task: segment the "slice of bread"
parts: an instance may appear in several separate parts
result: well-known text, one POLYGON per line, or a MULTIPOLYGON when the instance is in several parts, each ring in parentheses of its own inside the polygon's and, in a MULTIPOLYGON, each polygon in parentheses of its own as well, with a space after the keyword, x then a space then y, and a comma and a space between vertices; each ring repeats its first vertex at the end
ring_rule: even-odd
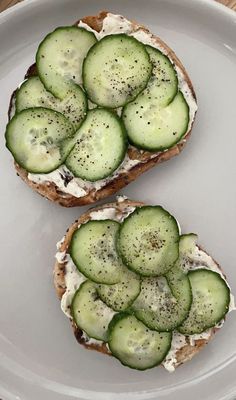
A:
MULTIPOLYGON (((91 212, 102 210, 106 208, 114 208, 116 211, 116 215, 125 215, 126 213, 127 207, 135 207, 144 205, 143 203, 126 200, 105 204, 92 209, 81 215, 79 219, 74 222, 67 231, 65 236, 61 242, 58 251, 66 254, 68 251, 72 236, 80 224, 82 224, 93 218, 92 217, 91 212)), ((176 352, 174 366, 175 368, 180 365, 189 360, 203 348, 212 338, 217 330, 220 328, 210 328, 208 338, 203 338, 195 339, 193 344, 190 340, 186 340, 186 344, 176 352)), ((65 266, 67 262, 60 262, 56 261, 54 268, 54 285, 59 299, 61 299, 66 290, 66 283, 65 278, 66 270, 65 266)), ((86 339, 86 337, 80 327, 75 324, 72 319, 70 319, 74 334, 78 342, 87 348, 111 355, 105 343, 100 345, 95 342, 89 343, 86 339)), ((219 268, 219 265, 216 263, 219 268)))
MULTIPOLYGON (((138 160, 139 162, 127 171, 122 171, 112 180, 108 180, 103 187, 97 189, 92 186, 86 191, 87 194, 82 197, 76 197, 63 191, 54 183, 49 181, 37 183, 29 179, 27 171, 15 163, 15 167, 18 175, 32 188, 37 192, 48 199, 61 205, 67 207, 80 206, 93 203, 114 194, 134 180, 143 173, 161 162, 166 161, 180 153, 190 136, 192 125, 189 130, 180 142, 173 147, 166 151, 154 153, 140 150, 130 146, 128 150, 128 155, 131 160, 138 160)), ((180 61, 172 50, 159 38, 152 35, 153 40, 169 55, 174 64, 178 67, 182 74, 184 80, 194 99, 196 100, 194 89, 185 69, 180 61)), ((96 16, 88 16, 80 20, 93 29, 99 32, 102 28, 104 19, 108 13, 103 11, 96 16)), ((37 75, 37 68, 34 63, 29 69, 25 77, 26 78, 37 75)), ((132 22, 133 31, 142 30, 145 32, 150 33, 147 28, 135 22, 132 22)), ((14 94, 13 94, 9 110, 9 118, 12 113, 14 102, 14 94)))

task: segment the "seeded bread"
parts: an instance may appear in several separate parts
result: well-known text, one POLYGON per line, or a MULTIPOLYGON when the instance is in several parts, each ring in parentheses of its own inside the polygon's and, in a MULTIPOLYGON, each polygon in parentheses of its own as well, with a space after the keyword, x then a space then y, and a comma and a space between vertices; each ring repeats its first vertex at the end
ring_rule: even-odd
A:
MULTIPOLYGON (((15 163, 15 168, 19 176, 32 188, 37 192, 48 199, 61 205, 66 207, 81 206, 88 204, 90 204, 114 194, 134 180, 140 175, 151 168, 160 163, 166 161, 180 153, 190 136, 191 129, 184 138, 177 144, 168 150, 163 152, 153 153, 146 151, 144 152, 132 147, 129 148, 128 153, 130 159, 140 160, 140 162, 127 171, 121 173, 111 181, 106 183, 103 187, 98 190, 94 188, 90 189, 86 195, 79 198, 61 191, 53 182, 36 183, 28 179, 28 175, 27 171, 15 163)), ((196 99, 195 93, 191 82, 182 64, 173 51, 158 37, 154 37, 157 43, 164 47, 176 66, 180 68, 194 98, 196 99)), ((107 14, 108 13, 104 11, 96 16, 87 16, 81 20, 95 30, 99 32, 102 28, 103 21, 107 14)), ((32 76, 37 75, 37 68, 35 63, 28 70, 25 78, 32 76)), ((132 22, 134 30, 142 29, 144 31, 149 32, 147 28, 135 22, 132 22)), ((10 102, 9 117, 13 106, 13 100, 10 102)), ((13 93, 12 99, 15 98, 13 93)))
MULTIPOLYGON (((78 225, 86 222, 91 219, 91 212, 97 210, 101 210, 110 207, 115 208, 119 214, 124 213, 127 206, 135 207, 144 205, 143 203, 126 200, 121 202, 111 203, 105 204, 92 209, 81 215, 79 219, 73 223, 67 231, 64 239, 60 246, 59 252, 67 252, 68 250, 71 239, 74 232, 78 227, 78 225)), ((175 367, 176 367, 185 362, 192 359, 192 357, 200 351, 212 338, 216 331, 220 328, 212 328, 210 331, 210 336, 207 340, 205 339, 201 339, 195 340, 193 347, 190 343, 181 348, 177 353, 175 367)), ((65 264, 63 263, 56 262, 54 268, 54 283, 57 294, 60 300, 66 290, 65 275, 65 264)), ((104 342, 101 346, 94 343, 87 343, 82 330, 71 319, 71 324, 76 338, 78 342, 88 349, 95 350, 111 356, 104 342)))

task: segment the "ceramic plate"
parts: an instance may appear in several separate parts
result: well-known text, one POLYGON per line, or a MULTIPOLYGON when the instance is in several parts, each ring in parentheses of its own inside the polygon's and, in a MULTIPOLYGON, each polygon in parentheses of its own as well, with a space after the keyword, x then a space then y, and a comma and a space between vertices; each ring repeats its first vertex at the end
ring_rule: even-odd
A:
POLYGON ((98 0, 28 0, 0 15, 0 110, 1 116, 0 171, 1 175, 0 210, 1 232, 0 300, 0 398, 7 400, 51 400, 80 399, 113 400, 145 399, 212 400, 235 399, 236 393, 236 320, 234 312, 229 316, 223 328, 211 343, 191 362, 177 369, 176 373, 170 374, 162 368, 141 372, 122 367, 115 359, 83 348, 76 343, 68 321, 62 313, 52 284, 52 270, 54 262, 55 244, 62 236, 65 230, 86 208, 64 209, 45 200, 28 188, 16 175, 10 153, 4 148, 4 128, 7 121, 7 111, 10 94, 23 78, 26 69, 34 60, 34 55, 38 44, 47 32, 60 25, 70 24, 79 18, 106 9, 141 22, 166 41, 176 52, 186 67, 195 86, 199 104, 199 110, 191 138, 182 154, 150 171, 124 189, 123 193, 130 198, 164 206, 177 217, 185 232, 192 231, 199 233, 200 242, 223 266, 234 293, 236 293, 235 267, 236 263, 235 240, 236 208, 236 166, 235 159, 236 137, 235 99, 236 87, 236 14, 213 1, 187 0, 98 0))

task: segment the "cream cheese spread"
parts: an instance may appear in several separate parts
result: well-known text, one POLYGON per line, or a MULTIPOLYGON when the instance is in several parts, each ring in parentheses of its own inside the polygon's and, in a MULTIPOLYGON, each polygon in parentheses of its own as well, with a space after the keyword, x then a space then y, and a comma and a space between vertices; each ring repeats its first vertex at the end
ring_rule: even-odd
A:
MULTIPOLYGON (((136 165, 140 163, 140 160, 132 160, 126 154, 126 158, 116 171, 109 177, 95 182, 89 182, 76 177, 63 165, 51 173, 45 174, 28 174, 28 179, 38 184, 45 183, 54 183, 62 193, 72 195, 78 198, 86 196, 92 189, 98 190, 105 186, 108 183, 114 180, 120 173, 129 171, 136 165)), ((132 36, 144 44, 148 44, 160 50, 165 54, 167 54, 165 48, 156 42, 155 38, 151 33, 139 28, 135 28, 132 23, 122 16, 109 13, 103 21, 103 26, 100 32, 95 31, 82 21, 80 21, 78 25, 94 33, 98 40, 108 35, 120 33, 124 33, 132 36)), ((179 88, 182 92, 189 107, 189 125, 186 135, 191 128, 197 108, 197 104, 190 88, 184 77, 183 73, 179 67, 174 65, 173 61, 169 55, 168 56, 172 62, 178 76, 179 88)), ((89 108, 93 108, 94 106, 90 101, 89 108)), ((154 158, 158 153, 153 153, 154 158)))
POLYGON ((122 173, 130 170, 136 165, 140 163, 140 160, 136 160, 130 159, 127 154, 123 162, 115 172, 109 177, 95 182, 91 182, 75 177, 69 169, 64 165, 61 166, 55 170, 50 173, 46 174, 36 174, 28 173, 28 179, 38 184, 45 183, 53 183, 63 192, 74 196, 79 198, 87 195, 89 191, 93 189, 98 190, 105 186, 108 183, 114 180, 118 175, 122 173))
MULTIPOLYGON (((56 259, 65 265, 65 282, 66 290, 61 300, 61 308, 67 317, 71 318, 70 307, 74 293, 78 289, 82 282, 86 280, 85 276, 79 272, 68 253, 60 251, 56 253, 56 259)), ((194 346, 196 341, 200 339, 209 339, 211 335, 211 329, 209 329, 204 332, 197 334, 187 336, 175 331, 173 333, 171 348, 162 364, 169 372, 173 372, 178 365, 177 358, 177 353, 186 345, 194 346)), ((196 246, 195 251, 191 257, 191 262, 186 263, 186 271, 191 269, 204 268, 210 269, 220 274, 225 281, 225 278, 217 263, 206 253, 197 246, 196 246)), ((120 222, 136 209, 135 207, 127 206, 122 213, 118 212, 115 207, 108 207, 103 209, 92 211, 90 214, 91 219, 95 220, 112 219, 120 222)), ((103 345, 103 342, 89 337, 86 333, 83 333, 83 337, 87 344, 103 345)), ((229 312, 236 309, 233 295, 231 293, 231 298, 229 308, 229 312)), ((117 200, 120 203, 127 198, 124 196, 119 196, 117 200)), ((215 326, 219 328, 223 326, 224 320, 223 320, 215 326)), ((57 249, 59 249, 65 238, 64 236, 61 241, 57 245, 57 249)), ((111 312, 111 318, 115 313, 111 312)))
POLYGON ((85 340, 86 344, 91 345, 95 345, 102 346, 103 342, 103 341, 92 338, 91 338, 84 332, 83 331, 82 338, 85 340))
POLYGON ((77 267, 74 264, 70 256, 67 254, 65 259, 64 259, 66 271, 65 276, 65 281, 66 291, 63 295, 61 301, 61 308, 64 313, 71 319, 71 315, 70 308, 73 297, 76 291, 80 286, 87 278, 82 274, 78 271, 77 267))

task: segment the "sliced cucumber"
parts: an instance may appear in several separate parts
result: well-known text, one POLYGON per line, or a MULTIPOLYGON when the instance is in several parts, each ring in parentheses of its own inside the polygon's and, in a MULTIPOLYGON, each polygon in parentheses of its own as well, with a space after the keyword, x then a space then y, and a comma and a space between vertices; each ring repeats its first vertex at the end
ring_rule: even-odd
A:
POLYGON ((178 329, 183 334, 189 335, 202 332, 209 328, 214 326, 223 319, 229 308, 230 298, 230 290, 226 283, 218 273, 205 269, 199 269, 188 272, 188 276, 191 284, 193 295, 193 301, 188 318, 184 322, 178 329))
POLYGON ((159 102, 154 97, 146 95, 142 93, 131 103, 127 104, 123 109, 122 118, 124 122, 130 142, 139 148, 151 151, 162 151, 175 145, 183 137, 187 130, 189 121, 189 108, 182 93, 178 92, 173 101, 165 107, 160 106, 159 102))
POLYGON ((179 249, 180 257, 183 258, 191 257, 193 254, 196 248, 196 245, 198 237, 196 234, 192 233, 188 234, 185 234, 180 236, 179 249))
POLYGON ((176 267, 177 267, 185 274, 187 273, 192 262, 192 259, 194 255, 194 253, 196 249, 197 235, 193 233, 189 233, 191 234, 185 234, 180 236, 179 249, 179 257, 176 263, 176 267))
POLYGON ((179 264, 179 259, 178 259, 174 267, 170 270, 169 270, 165 276, 167 280, 167 282, 173 295, 178 301, 183 314, 182 318, 182 322, 184 320, 189 312, 192 302, 192 291, 189 279, 185 272, 184 272, 179 264))
POLYGON ((54 97, 51 93, 46 90, 39 77, 35 76, 36 77, 31 77, 23 83, 19 89, 16 94, 16 108, 17 112, 30 108, 35 107, 42 107, 52 109, 62 113, 66 117, 68 118, 73 125, 75 129, 79 129, 78 128, 85 117, 87 109, 87 100, 85 94, 79 86, 74 86, 72 90, 68 91, 68 92, 64 99, 61 101, 54 97))
POLYGON ((120 282, 116 284, 112 285, 98 285, 98 291, 99 295, 103 302, 116 311, 123 311, 130 307, 135 299, 139 294, 141 288, 141 284, 139 276, 131 271, 130 271, 125 268, 120 282))
POLYGON ((87 280, 81 284, 80 288, 76 292, 72 301, 71 310, 73 319, 79 328, 80 328, 86 332, 88 336, 99 340, 108 341, 108 326, 114 314, 114 312, 103 303, 99 298, 97 293, 96 284, 87 280))
POLYGON ((14 116, 8 124, 6 130, 6 145, 13 155, 17 163, 29 172, 36 173, 48 173, 54 170, 63 163, 71 149, 71 138, 74 133, 73 125, 60 113, 44 108, 38 107, 24 110, 14 116))
POLYGON ((74 84, 78 84, 82 83, 82 67, 83 61, 86 56, 88 51, 97 41, 94 34, 82 28, 75 26, 70 26, 68 27, 62 27, 58 28, 54 31, 46 36, 39 46, 36 57, 37 69, 40 78, 47 90, 51 92, 56 97, 62 100, 67 94, 70 89, 74 87, 74 84))
POLYGON ((77 132, 75 137, 76 143, 66 161, 66 165, 73 173, 77 177, 90 181, 94 181, 102 179, 112 174, 122 162, 125 156, 127 147, 127 141, 125 131, 122 123, 118 116, 111 112, 105 109, 93 109, 88 112, 86 120, 84 122, 77 132))
POLYGON ((119 229, 119 223, 111 220, 93 220, 81 225, 79 229, 75 231, 72 237, 70 248, 70 254, 73 260, 80 272, 93 281, 99 283, 114 284, 121 281, 124 269, 124 266, 118 258, 115 247, 115 241, 117 233, 119 229))
POLYGON ((125 264, 131 269, 141 275, 146 276, 155 276, 165 274, 174 264, 178 257, 179 235, 179 231, 176 219, 160 206, 145 206, 138 208, 123 221, 119 234, 117 244, 117 249, 125 264))
POLYGON ((150 57, 153 67, 151 79, 149 81, 146 89, 142 92, 146 97, 146 95, 161 106, 165 106, 169 104, 173 99, 176 95, 178 90, 178 81, 175 69, 174 69, 173 65, 167 56, 166 56, 158 50, 150 46, 146 46, 146 49, 150 57))
POLYGON ((145 46, 134 38, 123 34, 114 34, 105 37, 90 49, 83 65, 83 81, 85 89, 91 101, 101 106, 112 108, 116 108, 124 105, 135 98, 146 86, 151 75, 152 67, 148 53, 145 48, 145 46))
POLYGON ((136 317, 146 324, 151 329, 159 331, 165 331, 174 330, 183 323, 188 316, 192 303, 192 291, 189 279, 184 268, 187 257, 191 256, 196 246, 196 235, 192 234, 187 235, 183 235, 180 237, 179 248, 179 257, 175 264, 175 266, 166 273, 165 277, 155 278, 147 278, 143 279, 141 287, 141 292, 133 304, 132 307, 135 313, 136 317))
POLYGON ((168 279, 163 277, 147 278, 142 279, 141 291, 138 297, 135 301, 132 306, 136 317, 141 320, 144 324, 150 328, 161 332, 173 330, 183 322, 187 317, 191 306, 192 300, 191 288, 188 277, 180 270, 175 267, 167 274, 168 279))
POLYGON ((109 326, 109 342, 108 340, 109 347, 113 355, 120 360, 122 364, 138 370, 144 370, 159 365, 168 353, 171 346, 172 334, 170 333, 161 333, 150 330, 140 321, 136 320, 135 316, 120 313, 114 316, 109 326))

